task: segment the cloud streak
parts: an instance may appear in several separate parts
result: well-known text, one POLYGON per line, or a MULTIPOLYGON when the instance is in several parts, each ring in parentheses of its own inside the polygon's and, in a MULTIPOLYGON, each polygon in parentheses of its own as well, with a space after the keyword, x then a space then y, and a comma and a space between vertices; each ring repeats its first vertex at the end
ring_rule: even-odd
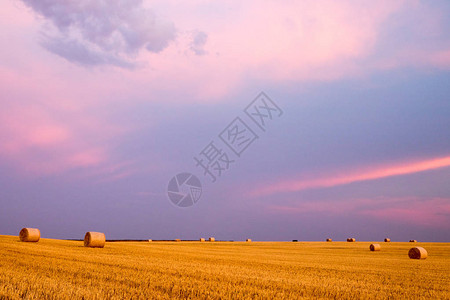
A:
POLYGON ((389 197, 379 197, 375 198, 366 198, 346 200, 336 200, 336 199, 321 201, 304 201, 298 202, 292 205, 271 205, 266 208, 270 213, 285 214, 292 214, 315 213, 323 215, 361 215, 380 220, 399 223, 405 223, 440 228, 450 228, 450 199, 446 198, 430 198, 408 197, 393 198, 389 197))
POLYGON ((322 188, 328 188, 352 183, 372 180, 395 176, 411 174, 450 166, 450 156, 435 158, 427 160, 413 162, 387 166, 377 167, 373 167, 369 169, 340 174, 334 176, 303 180, 301 179, 291 180, 287 180, 271 185, 253 190, 250 195, 256 196, 269 195, 282 192, 296 192, 304 190, 322 188))

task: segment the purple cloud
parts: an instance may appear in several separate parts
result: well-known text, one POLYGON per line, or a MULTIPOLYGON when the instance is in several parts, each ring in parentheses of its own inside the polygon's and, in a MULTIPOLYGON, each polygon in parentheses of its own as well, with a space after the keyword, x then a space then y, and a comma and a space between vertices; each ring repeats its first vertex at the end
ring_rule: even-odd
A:
POLYGON ((73 62, 85 65, 113 65, 126 68, 135 65, 134 59, 140 50, 144 48, 151 52, 161 52, 175 37, 176 31, 173 23, 159 18, 151 11, 144 8, 141 0, 125 1, 116 0, 110 1, 92 1, 86 0, 71 2, 62 2, 54 0, 35 1, 23 0, 23 2, 45 18, 48 22, 44 28, 42 46, 49 51, 73 62))
POLYGON ((195 31, 192 35, 192 41, 190 45, 190 50, 191 50, 197 55, 203 55, 207 53, 204 49, 204 47, 207 41, 208 37, 208 36, 205 32, 199 31, 195 31))

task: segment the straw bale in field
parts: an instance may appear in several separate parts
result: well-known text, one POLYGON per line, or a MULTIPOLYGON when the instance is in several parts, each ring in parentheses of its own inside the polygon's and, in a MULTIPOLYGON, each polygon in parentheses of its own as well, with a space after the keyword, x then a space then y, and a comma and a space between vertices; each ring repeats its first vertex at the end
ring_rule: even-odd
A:
POLYGON ((39 229, 33 228, 22 228, 19 234, 20 241, 25 242, 38 242, 40 239, 40 233, 39 229))
POLYGON ((104 233, 98 232, 86 232, 84 239, 84 246, 86 247, 99 248, 103 248, 105 245, 106 240, 105 235, 104 233))
POLYGON ((380 244, 371 244, 369 248, 370 248, 370 251, 380 251, 381 249, 381 248, 380 244))
POLYGON ((426 259, 428 255, 426 249, 425 249, 422 247, 414 247, 409 250, 408 255, 410 258, 411 259, 426 259))

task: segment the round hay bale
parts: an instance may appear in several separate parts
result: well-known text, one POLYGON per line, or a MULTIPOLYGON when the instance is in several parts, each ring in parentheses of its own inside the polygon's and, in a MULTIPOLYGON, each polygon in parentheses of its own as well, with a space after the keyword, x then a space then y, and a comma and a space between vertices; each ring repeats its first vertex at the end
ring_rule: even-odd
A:
POLYGON ((390 242, 391 241, 390 238, 386 238, 385 237, 384 242, 390 242))
POLYGON ((411 240, 408 242, 413 242, 414 243, 418 241, 416 240, 411 240))
POLYGON ((347 242, 354 242, 357 240, 354 238, 349 238, 348 237, 347 242))
POLYGON ((327 237, 326 242, 332 242, 332 239, 330 238, 328 238, 327 237))
POLYGON ((176 239, 173 241, 177 242, 181 242, 181 239, 176 239))
POLYGON ((381 249, 381 248, 380 244, 371 244, 369 248, 370 248, 370 251, 380 251, 381 249))
POLYGON ((152 242, 152 239, 149 239, 148 242, 152 242))
POLYGON ((96 232, 86 232, 84 239, 84 246, 86 247, 99 248, 103 248, 105 245, 106 240, 105 235, 104 233, 96 232))
POLYGON ((22 228, 19 234, 20 241, 25 242, 38 242, 40 239, 40 233, 39 229, 35 228, 22 228))
POLYGON ((215 238, 214 237, 210 237, 209 240, 211 242, 215 242, 215 238))
POLYGON ((200 238, 199 241, 201 242, 205 242, 205 239, 204 238, 200 238))
POLYGON ((428 255, 426 249, 425 249, 422 247, 414 247, 409 250, 408 255, 410 259, 426 259, 428 255))
POLYGON ((252 240, 250 239, 246 239, 246 242, 252 242, 252 240))

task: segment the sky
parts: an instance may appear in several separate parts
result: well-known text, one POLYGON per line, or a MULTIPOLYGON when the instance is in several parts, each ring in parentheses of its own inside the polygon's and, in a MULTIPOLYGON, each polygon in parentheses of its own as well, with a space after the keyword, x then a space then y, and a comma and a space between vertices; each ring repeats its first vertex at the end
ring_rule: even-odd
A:
POLYGON ((112 0, 106 1, 4 0, 0 8, 0 234, 17 235, 22 227, 40 228, 42 238, 83 238, 85 231, 104 231, 108 239, 195 239, 213 236, 218 240, 288 241, 293 239, 318 242, 327 238, 375 241, 389 237, 393 241, 450 241, 450 22, 450 1, 232 1, 112 0))

